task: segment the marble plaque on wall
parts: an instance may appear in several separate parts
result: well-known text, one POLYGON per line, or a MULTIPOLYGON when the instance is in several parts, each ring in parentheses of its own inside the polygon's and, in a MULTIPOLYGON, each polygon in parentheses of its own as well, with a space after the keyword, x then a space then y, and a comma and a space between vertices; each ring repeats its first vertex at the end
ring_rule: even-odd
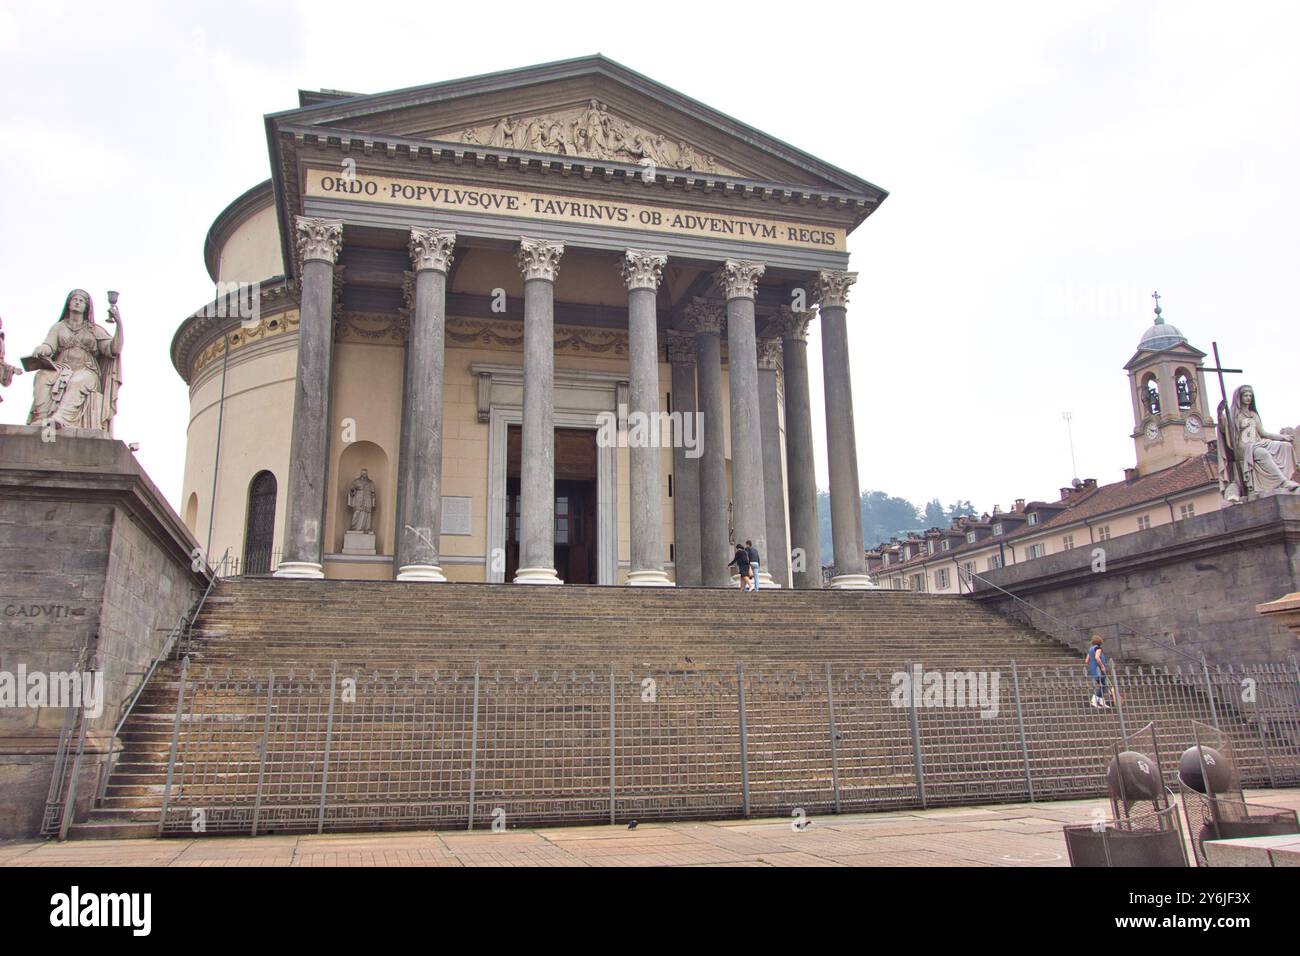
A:
POLYGON ((442 507, 441 534, 452 535, 472 535, 471 505, 472 499, 468 497, 450 496, 442 496, 442 507))

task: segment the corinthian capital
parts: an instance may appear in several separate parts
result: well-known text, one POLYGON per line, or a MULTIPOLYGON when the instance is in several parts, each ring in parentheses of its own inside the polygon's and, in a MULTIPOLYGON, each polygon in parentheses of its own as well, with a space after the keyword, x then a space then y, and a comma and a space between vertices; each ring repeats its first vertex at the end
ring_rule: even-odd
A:
POLYGON ((858 273, 828 270, 820 270, 813 284, 813 293, 815 301, 823 308, 832 307, 847 307, 849 287, 857 281, 858 273))
POLYGON ((757 341, 757 363, 759 368, 764 369, 776 370, 780 367, 782 356, 782 342, 780 338, 764 338, 757 341))
POLYGON ((629 291, 640 289, 657 290, 667 258, 666 254, 642 250, 628 249, 620 263, 621 273, 629 291))
POLYGON ((341 220, 332 220, 295 216, 295 222, 297 251, 303 261, 320 260, 333 264, 337 259, 341 244, 343 224, 341 220))
POLYGON ((560 260, 564 252, 563 243, 521 238, 517 261, 524 279, 542 279, 554 282, 558 273, 560 260))
POLYGON ((765 264, 751 261, 727 259, 716 275, 718 284, 724 288, 727 299, 744 298, 755 298, 757 280, 765 273, 765 264))
POLYGON ((789 306, 781 305, 773 323, 774 330, 778 332, 783 339, 806 342, 809 324, 816 315, 815 311, 811 310, 796 312, 789 306))
POLYGON ((430 270, 447 272, 452 262, 456 237, 454 232, 441 231, 433 228, 412 227, 410 234, 409 250, 415 272, 430 270))
POLYGON ((697 297, 693 297, 691 304, 686 309, 685 314, 688 325, 696 333, 720 333, 725 317, 725 308, 722 303, 716 300, 697 297))
POLYGON ((696 354, 694 336, 690 333, 670 329, 666 331, 668 360, 671 365, 694 365, 696 361, 696 354))

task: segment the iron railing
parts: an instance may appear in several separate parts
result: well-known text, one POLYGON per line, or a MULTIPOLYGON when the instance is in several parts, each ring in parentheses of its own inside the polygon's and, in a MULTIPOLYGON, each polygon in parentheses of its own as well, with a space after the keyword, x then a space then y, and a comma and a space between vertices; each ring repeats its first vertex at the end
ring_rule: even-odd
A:
MULTIPOLYGON (((344 669, 280 671, 206 666, 186 660, 173 692, 175 712, 156 716, 155 734, 167 734, 167 760, 158 825, 159 834, 303 832, 416 827, 451 828, 827 813, 1006 801, 1081 798, 1105 794, 1104 771, 1117 733, 1155 720, 1162 751, 1177 754, 1194 742, 1193 721, 1212 723, 1233 740, 1241 776, 1250 786, 1300 784, 1300 674, 1288 666, 1208 667, 1115 666, 1119 708, 1109 712, 1089 707, 1092 685, 1080 668, 1005 663, 979 672, 934 671, 900 662, 896 671, 847 663, 791 664, 645 671, 599 667, 538 671, 352 672, 344 669), (1266 709, 1259 706, 1261 687, 1273 691, 1266 709)), ((1174 785, 1175 760, 1167 762, 1167 785, 1174 785)))

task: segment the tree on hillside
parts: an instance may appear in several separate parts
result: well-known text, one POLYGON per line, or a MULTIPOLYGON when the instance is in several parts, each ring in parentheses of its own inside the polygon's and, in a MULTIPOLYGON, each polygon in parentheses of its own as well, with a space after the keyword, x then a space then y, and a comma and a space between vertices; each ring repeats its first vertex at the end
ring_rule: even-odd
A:
POLYGON ((959 499, 948 507, 948 518, 949 522, 956 517, 965 516, 975 516, 977 513, 968 499, 964 501, 959 499))
MULTIPOLYGON (((947 527, 953 518, 960 515, 975 515, 976 511, 969 500, 958 500, 945 509, 937 498, 930 500, 922 510, 905 498, 890 495, 882 491, 864 491, 861 497, 861 507, 864 547, 869 549, 895 536, 901 536, 910 531, 921 531, 933 527, 947 527)), ((819 491, 817 497, 819 539, 822 565, 834 563, 829 492, 819 491)))

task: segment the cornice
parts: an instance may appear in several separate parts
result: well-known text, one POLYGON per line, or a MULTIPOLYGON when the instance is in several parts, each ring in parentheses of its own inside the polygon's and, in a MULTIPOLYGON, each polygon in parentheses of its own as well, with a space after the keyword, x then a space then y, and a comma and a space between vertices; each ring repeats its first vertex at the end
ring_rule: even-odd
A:
POLYGON ((255 214, 275 205, 275 199, 272 181, 268 179, 254 186, 230 203, 214 220, 206 236, 204 247, 204 257, 208 274, 214 283, 219 281, 219 262, 221 250, 235 230, 255 214))
MULTIPOLYGON (((237 314, 233 314, 223 301, 214 299, 186 317, 181 323, 174 335, 170 348, 173 367, 187 384, 191 384, 191 371, 199 350, 210 345, 222 336, 234 333, 243 325, 243 319, 237 314)), ((299 300, 297 285, 279 276, 259 283, 259 310, 262 323, 288 310, 298 308, 299 300)))

